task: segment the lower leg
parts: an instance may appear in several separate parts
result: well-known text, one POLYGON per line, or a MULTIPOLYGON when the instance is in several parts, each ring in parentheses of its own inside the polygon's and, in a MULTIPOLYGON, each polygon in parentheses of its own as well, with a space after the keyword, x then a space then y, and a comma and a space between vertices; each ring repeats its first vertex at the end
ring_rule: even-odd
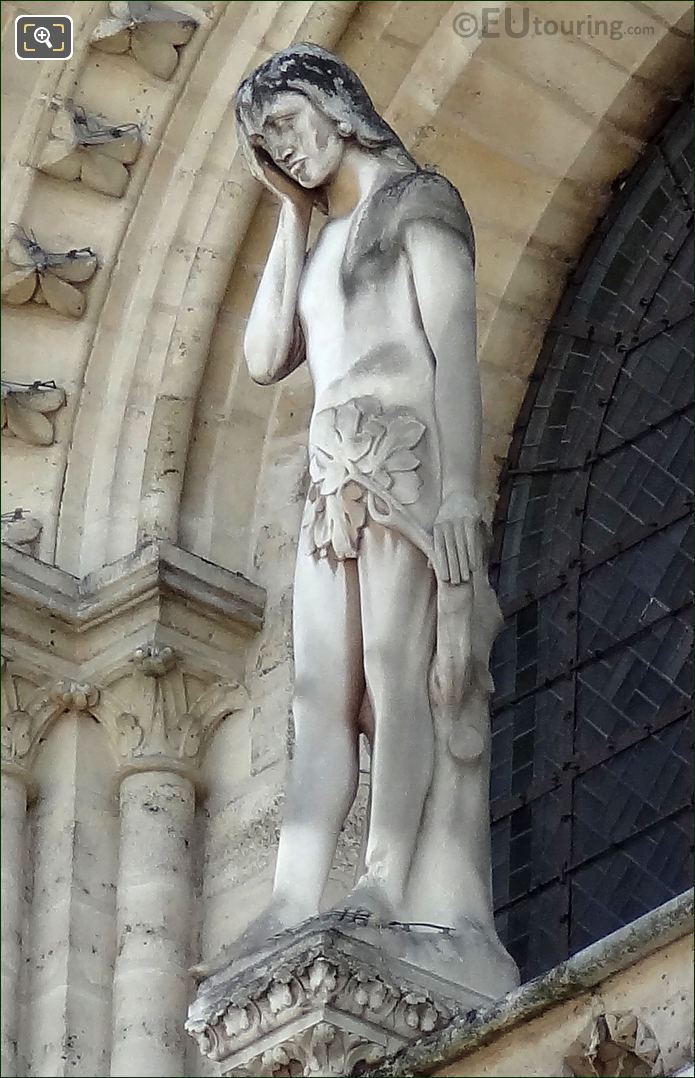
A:
POLYGON ((385 692, 378 707, 379 711, 372 762, 372 801, 365 861, 365 874, 358 885, 358 893, 368 890, 382 894, 395 914, 402 905, 409 872, 422 819, 424 803, 431 783, 434 749, 433 728, 427 693, 411 684, 412 692, 402 693, 393 687, 385 692))
POLYGON ((315 737, 303 739, 293 760, 287 792, 277 860, 272 905, 277 911, 283 910, 289 919, 296 922, 316 914, 335 853, 339 833, 356 794, 358 778, 358 755, 357 734, 347 726, 328 722, 315 737))
POLYGON ((398 917, 422 821, 424 804, 431 783, 434 754, 434 732, 428 690, 428 675, 435 644, 436 622, 436 588, 434 576, 423 554, 402 536, 370 524, 363 535, 358 565, 363 626, 363 645, 366 682, 374 719, 371 779, 371 809, 364 875, 352 897, 357 899, 380 894, 398 917))
POLYGON ((358 717, 364 693, 358 578, 355 560, 338 562, 308 554, 299 544, 294 592, 293 629, 295 679, 293 707, 296 749, 290 770, 271 907, 290 923, 316 915, 335 853, 338 836, 356 793, 358 777, 358 717))

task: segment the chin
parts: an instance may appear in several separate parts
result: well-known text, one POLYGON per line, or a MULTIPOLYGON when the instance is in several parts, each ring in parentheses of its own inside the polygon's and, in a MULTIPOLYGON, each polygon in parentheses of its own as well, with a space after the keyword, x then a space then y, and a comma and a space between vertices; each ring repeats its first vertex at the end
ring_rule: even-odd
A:
POLYGON ((310 173, 308 175, 305 170, 301 174, 297 174, 294 178, 299 185, 306 189, 315 189, 323 185, 325 181, 322 176, 316 176, 310 173))

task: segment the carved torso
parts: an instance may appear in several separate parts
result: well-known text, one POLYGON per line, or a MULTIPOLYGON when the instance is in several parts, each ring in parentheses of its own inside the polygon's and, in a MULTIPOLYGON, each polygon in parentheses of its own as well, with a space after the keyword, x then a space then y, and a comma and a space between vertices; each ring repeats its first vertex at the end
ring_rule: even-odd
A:
MULTIPOLYGON (((393 244, 389 257, 347 277, 346 264, 355 245, 355 234, 366 214, 362 205, 352 215, 327 223, 308 259, 300 287, 298 310, 306 343, 307 360, 315 388, 315 405, 308 439, 314 488, 309 501, 340 498, 351 475, 363 475, 371 486, 385 490, 391 508, 395 502, 416 526, 429 534, 442 498, 434 395, 435 361, 421 321, 409 262, 403 244, 393 244)), ((353 487, 348 489, 348 538, 333 535, 331 544, 338 557, 356 556, 359 533, 374 506, 353 487)), ((316 546, 323 553, 335 528, 321 529, 316 546)), ((381 503, 380 521, 389 516, 381 503)), ((346 514, 332 506, 336 519, 346 514)))

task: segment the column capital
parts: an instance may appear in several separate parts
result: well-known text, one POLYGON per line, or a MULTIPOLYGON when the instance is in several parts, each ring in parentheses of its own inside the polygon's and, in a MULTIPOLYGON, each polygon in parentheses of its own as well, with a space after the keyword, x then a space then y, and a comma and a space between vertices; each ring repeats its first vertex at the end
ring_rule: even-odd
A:
POLYGON ((128 660, 111 673, 101 692, 97 716, 108 733, 121 767, 121 776, 139 771, 175 771, 197 781, 197 768, 202 752, 219 724, 226 716, 250 706, 247 690, 239 683, 201 675, 188 658, 170 647, 151 642, 136 647, 128 660))
POLYGON ((3 674, 3 758, 25 765, 51 720, 66 711, 90 713, 108 734, 117 762, 127 770, 162 769, 162 759, 173 761, 168 769, 194 776, 200 754, 220 720, 248 704, 243 684, 249 643, 262 624, 266 592, 239 574, 212 564, 169 543, 156 542, 80 580, 15 548, 3 548, 2 579, 3 646, 8 659, 3 674))
POLYGON ((3 657, 1 669, 2 735, 2 763, 4 772, 18 774, 24 771, 28 776, 39 743, 53 721, 67 711, 93 711, 99 699, 99 689, 92 684, 71 679, 50 680, 38 685, 23 667, 3 657))
POLYGON ((27 799, 30 800, 35 796, 36 790, 36 786, 35 781, 29 769, 21 764, 9 759, 3 757, 1 763, 1 768, 2 776, 17 780, 26 788, 27 795, 27 799))

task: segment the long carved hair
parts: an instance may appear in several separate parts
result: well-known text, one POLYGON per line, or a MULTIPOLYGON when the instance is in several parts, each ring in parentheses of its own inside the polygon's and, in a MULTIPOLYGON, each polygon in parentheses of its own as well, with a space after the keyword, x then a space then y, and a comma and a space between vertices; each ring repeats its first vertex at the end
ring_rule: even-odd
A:
POLYGON ((249 153, 248 141, 261 136, 265 109, 279 92, 294 92, 302 94, 317 108, 335 122, 339 134, 345 138, 353 138, 364 148, 390 158, 396 168, 406 171, 416 171, 418 166, 394 131, 377 112, 363 84, 354 72, 338 57, 317 45, 309 43, 298 43, 276 53, 247 76, 238 87, 235 99, 236 115, 242 147, 249 153))

